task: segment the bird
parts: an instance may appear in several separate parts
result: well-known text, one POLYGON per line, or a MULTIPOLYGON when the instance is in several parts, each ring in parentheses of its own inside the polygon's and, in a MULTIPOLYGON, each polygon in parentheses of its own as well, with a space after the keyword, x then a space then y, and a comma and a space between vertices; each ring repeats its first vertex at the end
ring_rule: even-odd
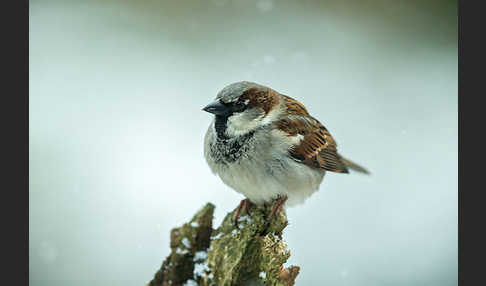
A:
POLYGON ((214 115, 204 137, 204 157, 211 170, 215 174, 228 186, 245 197, 239 204, 233 215, 233 221, 237 220, 241 212, 253 205, 259 205, 274 202, 269 218, 273 217, 285 208, 301 204, 319 189, 326 172, 347 173, 351 170, 366 174, 370 174, 368 170, 356 163, 341 156, 337 151, 337 145, 330 133, 316 118, 312 117, 302 103, 269 87, 251 81, 240 81, 228 85, 218 92, 214 101, 201 109, 214 115))

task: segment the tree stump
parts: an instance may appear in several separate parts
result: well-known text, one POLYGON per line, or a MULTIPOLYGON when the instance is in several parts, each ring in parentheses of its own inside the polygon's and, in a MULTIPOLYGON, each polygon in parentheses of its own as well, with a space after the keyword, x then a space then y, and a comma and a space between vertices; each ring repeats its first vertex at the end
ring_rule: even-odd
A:
POLYGON ((290 251, 286 249, 286 245, 282 238, 282 232, 288 223, 284 210, 271 220, 267 220, 271 210, 271 205, 251 206, 247 212, 241 214, 236 224, 232 222, 233 212, 228 213, 219 227, 213 230, 212 225, 213 215, 215 207, 209 202, 187 223, 182 226, 171 231, 171 252, 148 286, 190 286, 194 285, 207 286, 257 285, 290 286, 294 284, 300 268, 296 265, 286 268, 282 265, 290 258, 290 251))

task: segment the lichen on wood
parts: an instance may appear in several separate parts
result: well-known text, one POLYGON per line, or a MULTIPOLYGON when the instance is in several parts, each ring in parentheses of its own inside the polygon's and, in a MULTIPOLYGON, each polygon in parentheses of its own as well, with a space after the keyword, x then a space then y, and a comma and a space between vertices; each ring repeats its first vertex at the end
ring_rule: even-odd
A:
POLYGON ((149 284, 151 286, 186 285, 216 286, 253 285, 292 286, 299 272, 299 266, 283 267, 290 255, 282 238, 282 232, 288 223, 284 210, 272 219, 268 219, 271 209, 271 205, 253 206, 245 213, 241 214, 236 223, 232 222, 233 212, 227 214, 220 226, 213 231, 211 224, 215 207, 209 203, 193 217, 191 221, 178 228, 173 229, 171 233, 171 253, 163 263, 161 268, 149 284))
POLYGON ((193 280, 196 286, 200 278, 194 279, 194 271, 196 267, 200 267, 200 263, 204 265, 206 259, 205 255, 210 244, 210 237, 213 231, 212 224, 214 210, 215 206, 209 203, 199 211, 194 216, 189 222, 178 228, 174 228, 171 232, 170 237, 170 242, 171 252, 148 285, 151 286, 162 286, 190 284, 193 280))

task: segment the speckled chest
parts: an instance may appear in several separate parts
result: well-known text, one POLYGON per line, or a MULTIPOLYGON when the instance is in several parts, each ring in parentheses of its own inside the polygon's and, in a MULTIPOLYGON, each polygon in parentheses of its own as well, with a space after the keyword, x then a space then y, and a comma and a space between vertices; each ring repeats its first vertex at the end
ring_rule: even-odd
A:
POLYGON ((238 161, 247 156, 248 152, 252 149, 254 138, 254 132, 235 138, 217 138, 214 142, 210 143, 210 154, 213 159, 215 163, 222 164, 234 163, 238 161))

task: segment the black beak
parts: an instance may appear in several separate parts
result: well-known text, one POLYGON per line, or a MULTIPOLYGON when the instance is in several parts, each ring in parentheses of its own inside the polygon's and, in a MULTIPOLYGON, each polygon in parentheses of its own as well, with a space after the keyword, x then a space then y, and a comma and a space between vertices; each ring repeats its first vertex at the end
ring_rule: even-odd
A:
POLYGON ((218 100, 215 101, 209 104, 201 110, 217 115, 227 115, 231 113, 231 107, 222 103, 218 100))

